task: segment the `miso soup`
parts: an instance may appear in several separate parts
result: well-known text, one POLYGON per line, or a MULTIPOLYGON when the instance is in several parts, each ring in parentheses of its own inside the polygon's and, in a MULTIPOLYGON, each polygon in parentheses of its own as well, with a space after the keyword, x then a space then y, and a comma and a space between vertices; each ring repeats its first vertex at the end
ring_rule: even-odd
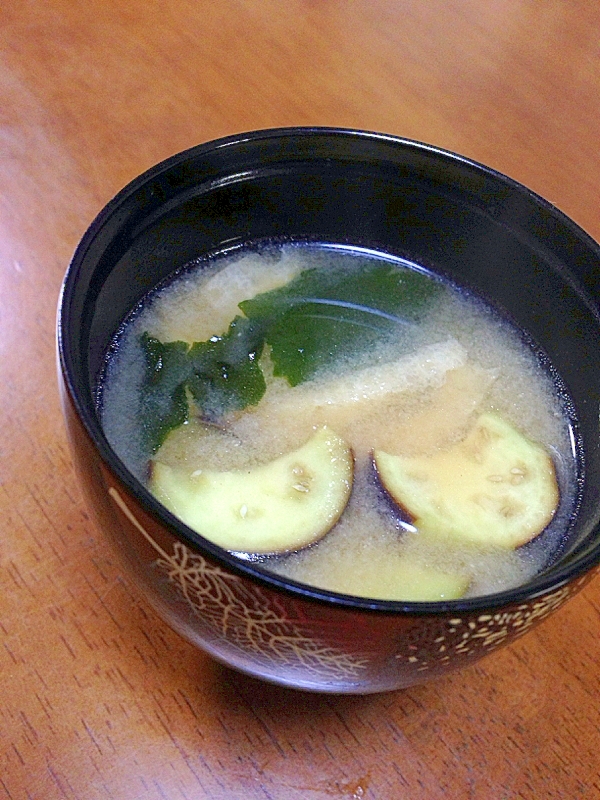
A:
POLYGON ((567 393, 549 364, 527 336, 470 293, 417 266, 382 253, 330 244, 289 243, 265 245, 198 260, 151 293, 124 321, 110 349, 97 392, 106 438, 129 469, 175 514, 197 533, 261 567, 300 582, 349 595, 396 600, 442 600, 497 592, 522 584, 553 561, 563 546, 576 503, 577 466, 567 393))

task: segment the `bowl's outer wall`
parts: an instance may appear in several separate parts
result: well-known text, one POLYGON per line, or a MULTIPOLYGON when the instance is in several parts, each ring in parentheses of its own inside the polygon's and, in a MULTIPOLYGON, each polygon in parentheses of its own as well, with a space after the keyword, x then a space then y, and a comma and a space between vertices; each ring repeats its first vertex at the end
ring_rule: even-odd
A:
MULTIPOLYGON (((599 519, 597 488, 600 481, 599 423, 600 329, 597 306, 600 259, 598 247, 568 220, 527 190, 491 171, 435 149, 384 137, 329 131, 263 132, 219 145, 199 146, 157 167, 128 186, 93 223, 75 255, 64 287, 59 336, 61 359, 67 385, 65 407, 77 406, 77 413, 67 412, 72 439, 88 484, 98 483, 101 470, 103 490, 91 489, 103 526, 126 532, 117 545, 122 549, 138 539, 140 531, 106 493, 108 475, 119 484, 112 487, 145 521, 142 527, 157 526, 155 514, 147 515, 118 464, 107 470, 106 448, 94 409, 94 388, 109 342, 122 319, 152 287, 197 256, 247 243, 282 238, 319 240, 381 249, 431 269, 486 298, 528 332, 549 356, 573 396, 585 448, 586 482, 573 546, 593 548, 592 533, 599 519), (84 465, 99 460, 93 476, 84 465)), ((175 593, 179 606, 165 615, 191 640, 204 639, 204 646, 223 660, 264 675, 263 666, 236 663, 232 654, 219 652, 228 638, 221 632, 218 646, 193 630, 200 624, 181 586, 175 593)), ((396 652, 393 672, 373 667, 375 652, 369 643, 369 680, 355 691, 390 687, 425 677, 424 653, 406 655, 406 670, 400 678, 398 667, 405 659, 396 652)), ((165 614, 174 586, 143 550, 128 554, 148 592, 165 614)), ((447 641, 440 639, 436 670, 461 664, 460 654, 446 658, 447 641)), ((491 639, 485 627, 477 642, 503 643, 524 626, 508 624, 507 633, 491 639)), ((481 611, 465 623, 481 630, 481 611)), ((174 544, 177 540, 164 522, 158 526, 174 544)), ((441 617, 434 616, 437 637, 455 634, 438 630, 441 617)), ((379 628, 364 637, 382 642, 379 628)), ((188 547, 200 554, 192 539, 180 536, 188 547)), ((519 606, 521 617, 506 619, 532 618, 525 606, 519 606)), ((388 631, 388 640, 409 639, 388 631)), ((354 613, 350 629, 361 630, 354 613)), ((288 609, 291 620, 299 617, 297 610, 288 609)), ((420 617, 419 630, 431 628, 420 617)), ((400 631, 406 628, 405 620, 395 623, 400 631)), ((480 652, 470 647, 471 660, 480 652)), ((258 593, 270 591, 255 584, 258 593)), ((330 642, 332 625, 324 639, 330 642)), ((289 682, 301 683, 297 674, 289 682)))

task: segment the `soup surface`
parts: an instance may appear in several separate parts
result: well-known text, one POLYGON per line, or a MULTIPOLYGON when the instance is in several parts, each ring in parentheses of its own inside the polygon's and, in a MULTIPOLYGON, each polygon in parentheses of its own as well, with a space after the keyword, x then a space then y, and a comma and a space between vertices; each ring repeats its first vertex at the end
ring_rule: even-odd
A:
POLYGON ((147 297, 123 324, 112 345, 99 388, 99 405, 107 438, 124 463, 172 511, 196 531, 242 557, 296 581, 347 594, 397 600, 438 600, 492 593, 519 585, 546 566, 561 549, 575 502, 577 470, 564 393, 524 336, 478 299, 419 268, 383 254, 335 245, 292 243, 245 250, 193 263, 147 297))

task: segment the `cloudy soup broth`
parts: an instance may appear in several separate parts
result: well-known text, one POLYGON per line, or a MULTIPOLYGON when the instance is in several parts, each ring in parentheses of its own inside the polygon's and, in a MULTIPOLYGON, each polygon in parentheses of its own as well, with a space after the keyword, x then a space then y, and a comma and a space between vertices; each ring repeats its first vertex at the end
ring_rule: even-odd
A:
POLYGON ((145 298, 122 325, 109 350, 97 396, 106 437, 123 462, 165 506, 199 534, 263 568, 295 581, 346 594, 379 599, 433 601, 495 593, 522 584, 548 565, 561 550, 576 503, 577 467, 565 394, 552 370, 520 332, 477 298, 420 268, 380 253, 337 245, 288 243, 250 248, 193 262, 145 298))

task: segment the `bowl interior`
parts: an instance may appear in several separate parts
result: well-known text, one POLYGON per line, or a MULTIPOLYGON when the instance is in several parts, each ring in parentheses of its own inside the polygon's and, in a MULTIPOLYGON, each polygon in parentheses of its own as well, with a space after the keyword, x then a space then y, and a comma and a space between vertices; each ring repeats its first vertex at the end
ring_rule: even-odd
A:
MULTIPOLYGON (((169 159, 132 182, 101 212, 84 237, 74 257, 64 285, 59 334, 63 370, 82 419, 104 458, 118 471, 122 467, 104 439, 95 411, 94 390, 107 346, 123 318, 153 286, 197 256, 261 240, 285 239, 312 240, 362 246, 390 253, 430 269, 479 294, 529 334, 550 359, 573 397, 585 470, 576 524, 560 561, 526 589, 530 593, 586 569, 600 558, 596 530, 600 516, 600 433, 599 428, 600 324, 597 303, 600 298, 600 249, 584 232, 549 204, 506 177, 460 157, 422 144, 374 134, 322 129, 288 129, 254 133, 203 145, 169 159)), ((134 491, 148 504, 147 493, 133 478, 125 476, 134 491)))

